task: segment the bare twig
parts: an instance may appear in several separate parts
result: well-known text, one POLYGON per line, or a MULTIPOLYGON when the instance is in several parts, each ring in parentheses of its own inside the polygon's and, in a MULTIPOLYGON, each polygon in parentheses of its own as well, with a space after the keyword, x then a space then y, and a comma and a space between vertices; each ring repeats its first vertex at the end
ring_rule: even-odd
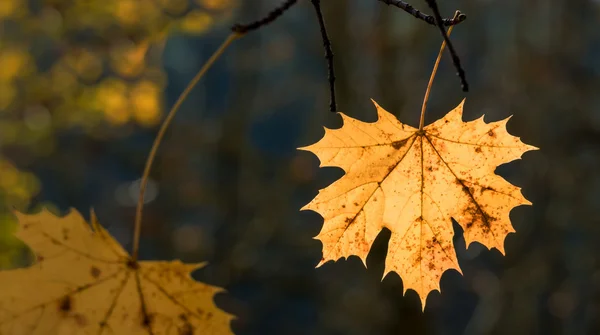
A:
POLYGON ((236 24, 230 29, 234 32, 240 34, 244 34, 258 29, 262 27, 271 23, 281 16, 281 15, 295 4, 297 3, 297 0, 285 0, 282 4, 270 12, 264 17, 256 21, 252 22, 248 24, 236 24))
MULTIPOLYGON (((453 46, 447 36, 444 26, 453 26, 465 20, 467 16, 459 12, 453 19, 442 19, 435 0, 426 0, 428 4, 433 11, 433 16, 425 14, 415 8, 407 2, 399 0, 378 0, 388 5, 392 5, 397 7, 417 18, 429 24, 438 26, 450 51, 454 65, 457 70, 457 74, 460 78, 463 91, 468 91, 468 84, 465 77, 464 71, 461 66, 460 61, 453 46)), ((328 36, 321 8, 321 0, 311 0, 312 4, 315 9, 319 24, 328 67, 328 77, 330 93, 330 111, 336 112, 337 108, 335 90, 335 74, 333 60, 333 54, 330 40, 328 36)), ((294 5, 299 1, 295 0, 284 0, 280 5, 271 11, 263 18, 247 24, 236 24, 230 29, 240 36, 265 26, 275 21, 294 5)))
POLYGON ((464 71, 460 63, 460 60, 451 42, 446 33, 445 28, 443 24, 443 20, 439 11, 436 0, 426 0, 426 1, 433 12, 436 24, 441 32, 444 39, 450 52, 452 59, 454 65, 457 71, 457 75, 460 79, 463 92, 468 92, 468 84, 466 80, 464 71))
POLYGON ((315 9, 319 24, 324 47, 325 51, 325 57, 327 61, 328 69, 328 77, 330 92, 330 112, 336 112, 335 83, 335 76, 333 62, 333 54, 330 40, 327 33, 325 24, 321 9, 320 0, 311 0, 312 3, 315 9))
MULTIPOLYGON (((408 3, 400 0, 378 0, 388 5, 392 5, 397 7, 401 9, 410 14, 416 18, 420 19, 432 25, 436 25, 434 16, 428 15, 416 9, 408 3)), ((442 19, 442 24, 445 26, 450 26, 458 24, 466 19, 466 15, 461 13, 457 17, 450 19, 446 18, 442 19)))

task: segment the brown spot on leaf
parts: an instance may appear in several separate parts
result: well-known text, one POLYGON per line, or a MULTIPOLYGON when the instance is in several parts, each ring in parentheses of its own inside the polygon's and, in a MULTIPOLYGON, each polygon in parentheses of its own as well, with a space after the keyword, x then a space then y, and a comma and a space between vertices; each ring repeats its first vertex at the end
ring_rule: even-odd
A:
POLYGON ((481 194, 482 193, 486 191, 491 191, 495 192, 497 191, 493 188, 488 186, 484 186, 481 190, 481 194))
POLYGON ((94 266, 92 266, 90 270, 90 273, 92 277, 96 279, 100 276, 101 272, 102 271, 98 268, 94 266))
POLYGON ((67 228, 63 228, 62 231, 62 237, 64 241, 67 241, 69 238, 69 230, 67 228))
POLYGON ((59 300, 58 307, 61 314, 67 314, 71 311, 73 307, 72 305, 72 301, 71 297, 67 295, 68 296, 66 296, 59 300))
POLYGON ((404 140, 398 141, 392 143, 392 147, 397 150, 398 150, 407 144, 407 139, 404 140))
POLYGON ((475 150, 476 153, 481 153, 482 151, 483 150, 479 147, 476 147, 475 150))
POLYGON ((144 311, 142 313, 142 326, 145 328, 150 328, 152 323, 152 316, 148 314, 144 311))
POLYGON ((87 319, 84 315, 80 313, 76 313, 73 317, 75 321, 76 324, 80 327, 85 327, 88 323, 87 319))
POLYGON ((475 203, 472 200, 467 207, 463 212, 463 216, 470 220, 466 223, 466 229, 479 229, 486 234, 490 233, 491 229, 491 224, 495 221, 497 221, 497 218, 489 216, 484 210, 475 203))
POLYGON ((180 314, 179 317, 183 324, 179 329, 178 327, 178 334, 181 335, 193 335, 194 333, 194 328, 190 322, 185 314, 180 314))
POLYGON ((473 195, 475 191, 476 190, 472 187, 466 186, 462 181, 458 180, 457 184, 459 184, 460 185, 463 192, 473 201, 473 195))
POLYGON ((489 136, 493 138, 497 137, 496 136, 495 132, 493 130, 489 130, 491 131, 488 131, 487 135, 488 133, 488 137, 489 136))
POLYGON ((360 205, 356 202, 354 202, 354 206, 358 207, 360 205))
POLYGON ((433 241, 429 240, 426 243, 426 247, 427 249, 431 249, 435 246, 434 245, 433 241))
POLYGON ((422 261, 422 255, 421 257, 420 255, 416 257, 413 262, 412 266, 415 267, 419 266, 421 261, 422 261))

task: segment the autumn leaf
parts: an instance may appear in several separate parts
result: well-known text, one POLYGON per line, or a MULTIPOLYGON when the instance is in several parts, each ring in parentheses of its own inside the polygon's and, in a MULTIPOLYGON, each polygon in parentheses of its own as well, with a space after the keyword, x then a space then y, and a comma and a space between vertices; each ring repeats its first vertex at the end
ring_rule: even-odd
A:
POLYGON ((468 122, 462 121, 464 99, 461 104, 441 119, 419 130, 402 123, 374 102, 378 113, 378 120, 374 123, 365 123, 342 114, 343 126, 339 129, 325 129, 325 136, 315 144, 299 149, 312 152, 319 158, 322 166, 341 167, 345 172, 344 176, 321 191, 303 210, 316 210, 324 219, 323 228, 316 238, 323 242, 323 257, 318 267, 327 261, 357 255, 366 264, 366 257, 378 233, 386 226, 391 232, 384 274, 394 271, 403 279, 404 290, 413 289, 419 294, 424 309, 427 295, 433 290, 439 290, 440 277, 447 269, 455 269, 461 273, 452 239, 453 233, 452 218, 463 228, 467 247, 476 240, 489 248, 496 248, 504 255, 504 241, 507 235, 514 231, 509 218, 509 211, 516 206, 532 204, 523 197, 519 188, 493 173, 498 165, 520 158, 523 153, 537 148, 525 144, 507 132, 506 127, 509 118, 496 122, 487 123, 481 118, 468 122))
POLYGON ((218 309, 213 302, 214 295, 223 289, 193 281, 189 273, 200 268, 203 264, 185 264, 178 261, 131 261, 131 257, 111 235, 99 225, 92 212, 91 228, 77 211, 73 210, 64 217, 57 217, 45 210, 38 214, 30 215, 15 213, 19 222, 16 236, 29 246, 37 257, 36 263, 26 268, 0 272, 0 335, 125 334, 161 335, 172 334, 232 334, 229 326, 232 316, 218 309))

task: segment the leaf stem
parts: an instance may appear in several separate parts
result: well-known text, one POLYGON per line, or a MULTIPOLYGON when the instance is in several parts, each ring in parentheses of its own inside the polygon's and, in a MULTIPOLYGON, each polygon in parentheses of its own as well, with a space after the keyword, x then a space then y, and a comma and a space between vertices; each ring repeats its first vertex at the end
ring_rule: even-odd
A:
MULTIPOLYGON (((444 40, 442 44, 434 66, 427 86, 422 106, 419 128, 420 131, 423 130, 424 124, 424 119, 426 108, 433 82, 439 66, 443 52, 446 46, 446 40, 444 40)), ((451 25, 447 32, 447 36, 450 35, 455 25, 451 25)), ((454 18, 455 20, 460 15, 460 11, 456 11, 454 18)))
POLYGON ((226 40, 221 45, 213 54, 193 78, 172 107, 163 122, 155 139, 147 159, 141 181, 135 217, 134 231, 132 251, 132 261, 136 262, 138 258, 140 235, 145 192, 152 164, 155 158, 159 146, 165 134, 168 127, 171 123, 177 111, 195 86, 213 64, 223 53, 228 46, 236 39, 245 34, 235 32, 230 34, 226 40))

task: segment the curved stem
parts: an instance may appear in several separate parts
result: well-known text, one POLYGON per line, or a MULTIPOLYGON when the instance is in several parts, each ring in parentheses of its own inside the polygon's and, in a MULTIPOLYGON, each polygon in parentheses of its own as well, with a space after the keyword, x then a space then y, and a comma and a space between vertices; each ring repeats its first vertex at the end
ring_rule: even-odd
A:
POLYGON ((236 39, 244 35, 236 32, 229 35, 229 36, 213 54, 198 72, 190 82, 186 88, 181 94, 167 115, 160 128, 147 159, 140 184, 139 196, 136 209, 132 253, 132 261, 137 261, 138 257, 140 235, 145 192, 152 164, 155 158, 159 146, 165 134, 167 129, 180 107, 191 91, 207 71, 222 54, 229 45, 236 39))
MULTIPOLYGON (((444 40, 442 44, 438 55, 433 69, 426 89, 425 96, 423 101, 420 119, 419 130, 422 130, 424 126, 424 119, 426 108, 433 82, 439 66, 443 52, 446 46, 446 41, 444 40)), ((448 28, 447 35, 448 37, 450 35, 455 25, 453 25, 448 28)), ((455 14, 454 18, 458 17, 460 13, 458 10, 455 14)))

